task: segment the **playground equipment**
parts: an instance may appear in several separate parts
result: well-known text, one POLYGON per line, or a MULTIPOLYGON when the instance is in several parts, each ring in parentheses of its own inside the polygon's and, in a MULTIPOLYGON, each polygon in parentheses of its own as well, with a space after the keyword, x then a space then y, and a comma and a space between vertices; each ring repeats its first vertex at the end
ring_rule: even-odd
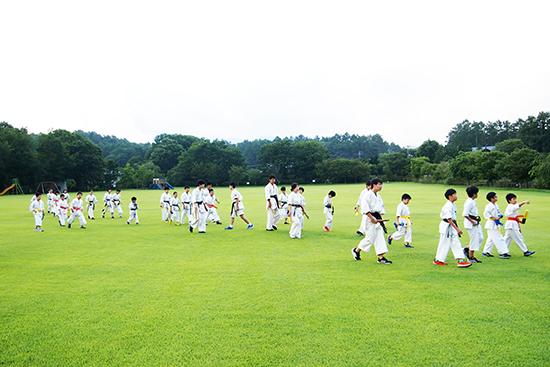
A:
POLYGON ((0 193, 0 197, 1 196, 7 193, 11 190, 13 189, 14 192, 10 192, 10 194, 24 194, 24 192, 22 188, 18 179, 17 178, 13 178, 15 179, 12 179, 12 184, 0 193))
POLYGON ((167 186, 172 189, 174 189, 174 187, 167 182, 167 179, 154 178, 153 181, 153 182, 149 187, 150 190, 154 189, 158 189, 163 190, 167 186))
POLYGON ((59 191, 60 191, 56 183, 55 182, 45 181, 43 182, 41 182, 35 191, 36 192, 41 192, 39 193, 43 194, 47 193, 50 189, 53 189, 54 192, 59 191))

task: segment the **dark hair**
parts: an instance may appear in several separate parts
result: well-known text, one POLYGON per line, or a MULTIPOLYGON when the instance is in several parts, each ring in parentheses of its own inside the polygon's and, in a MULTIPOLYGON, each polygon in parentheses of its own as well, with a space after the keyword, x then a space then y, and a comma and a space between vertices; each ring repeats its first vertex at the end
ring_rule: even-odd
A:
POLYGON ((82 192, 78 192, 77 195, 82 195, 82 192))
POLYGON ((60 198, 64 198, 66 196, 62 193, 61 192, 60 198))
POLYGON ((183 188, 186 189, 191 188, 187 185, 183 188))
POLYGON ((215 190, 211 188, 207 191, 212 192, 215 190))
POLYGON ((302 190, 302 192, 305 192, 305 188, 301 187, 299 187, 299 190, 302 190))
POLYGON ((60 194, 60 192, 58 191, 56 191, 55 194, 60 194))
POLYGON ((178 193, 176 192, 178 191, 175 191, 174 190, 173 195, 178 193))
POLYGON ((401 198, 402 200, 402 201, 406 199, 410 199, 408 200, 412 199, 410 195, 406 193, 404 193, 401 198))
POLYGON ((37 197, 42 195, 43 194, 39 192, 35 192, 35 196, 37 197))
POLYGON ((466 188, 466 192, 468 196, 469 197, 471 198, 472 197, 479 192, 479 188, 473 185, 466 188))
POLYGON ((299 184, 295 182, 293 184, 292 182, 291 189, 293 192, 295 188, 300 186, 299 185, 299 184))
POLYGON ((197 184, 198 186, 206 184, 205 183, 205 181, 201 179, 200 178, 197 182, 197 184))
POLYGON ((335 197, 336 195, 335 191, 332 190, 327 194, 330 195, 331 197, 335 197))
POLYGON ((137 198, 135 196, 131 198, 132 201, 137 200, 137 198))
POLYGON ((366 183, 367 188, 368 186, 372 186, 372 181, 371 180, 367 180, 366 183))
POLYGON ((170 187, 166 186, 165 185, 164 190, 169 190, 169 188, 170 187))
POLYGON ((486 198, 489 201, 491 201, 491 199, 497 196, 496 193, 491 191, 492 192, 487 193, 486 198))
POLYGON ((371 181, 372 186, 376 185, 383 182, 382 181, 380 178, 373 178, 371 181))
POLYGON ((282 191, 286 191, 286 187, 283 186, 283 188, 282 186, 280 190, 282 191))
POLYGON ((234 188, 236 188, 236 184, 233 182, 232 181, 229 185, 234 188))
POLYGON ((122 190, 118 189, 117 188, 116 192, 120 192, 122 190))
POLYGON ((518 197, 515 194, 511 193, 510 193, 506 195, 506 199, 509 204, 511 200, 512 199, 518 197))
POLYGON ((213 184, 211 182, 207 182, 206 185, 207 186, 211 185, 210 186, 213 184))
POLYGON ((451 188, 447 190, 446 190, 445 194, 445 198, 448 199, 448 198, 456 193, 456 190, 451 188))
POLYGON ((275 178, 276 180, 276 176, 272 174, 269 175, 269 180, 274 179, 275 178))

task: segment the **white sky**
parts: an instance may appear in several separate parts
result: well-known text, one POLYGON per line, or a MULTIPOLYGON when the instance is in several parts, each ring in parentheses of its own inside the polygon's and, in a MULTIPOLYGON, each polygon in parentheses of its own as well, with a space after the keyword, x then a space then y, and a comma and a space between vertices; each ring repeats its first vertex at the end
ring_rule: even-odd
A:
POLYGON ((159 133, 178 133, 236 142, 278 136, 331 136, 336 133, 379 134, 387 141, 416 147, 429 138, 444 144, 449 129, 466 119, 478 121, 515 120, 550 110, 548 26, 549 1, 263 1, 26 1, 0 0, 0 120, 36 133, 60 128, 72 131, 79 129, 125 138, 134 142, 151 142, 159 133))

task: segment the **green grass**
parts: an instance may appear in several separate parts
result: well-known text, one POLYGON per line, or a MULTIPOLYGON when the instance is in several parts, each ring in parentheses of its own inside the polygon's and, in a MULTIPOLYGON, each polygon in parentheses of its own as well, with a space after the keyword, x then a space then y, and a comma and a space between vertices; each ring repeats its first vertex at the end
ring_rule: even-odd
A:
MULTIPOLYGON (((208 225, 206 234, 191 233, 184 227, 169 226, 160 220, 159 191, 123 191, 124 218, 90 220, 86 230, 61 228, 53 218, 45 217, 43 234, 32 231, 34 220, 28 209, 29 196, 5 196, 0 199, 0 365, 72 365, 117 366, 128 365, 261 366, 470 365, 526 365, 545 366, 550 364, 550 275, 547 222, 550 215, 550 194, 533 190, 516 191, 519 200, 531 199, 529 222, 522 228, 529 248, 538 252, 526 259, 515 244, 511 246, 512 259, 482 258, 483 263, 459 270, 449 255, 447 267, 431 265, 438 242, 439 213, 444 201, 445 186, 390 183, 381 191, 391 223, 402 192, 412 195, 413 249, 404 249, 402 239, 389 246, 388 258, 394 262, 391 266, 377 264, 374 252, 362 253, 362 261, 353 261, 350 251, 361 239, 354 234, 361 220, 352 212, 363 185, 307 185, 305 194, 311 220, 306 220, 301 241, 288 238, 288 227, 281 224, 277 232, 266 232, 263 188, 238 188, 244 197, 246 215, 257 227, 249 231, 239 218, 232 232, 223 229, 229 222, 229 188, 216 188, 223 226, 208 225), (334 231, 323 233, 322 199, 330 189, 336 190, 334 231), (138 196, 140 225, 126 225, 128 197, 138 196)), ((459 215, 466 196, 463 187, 457 187, 459 215)), ((483 211, 487 190, 483 188, 477 206, 483 211)), ((507 190, 498 190, 502 211, 507 190)), ((464 246, 469 236, 461 237, 464 246)))

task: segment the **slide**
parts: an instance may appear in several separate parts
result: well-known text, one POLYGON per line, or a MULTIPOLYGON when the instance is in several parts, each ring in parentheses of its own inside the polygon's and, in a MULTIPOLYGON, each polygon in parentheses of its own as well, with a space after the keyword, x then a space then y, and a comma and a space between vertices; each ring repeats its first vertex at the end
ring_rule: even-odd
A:
POLYGON ((1 197, 3 195, 7 192, 14 187, 15 187, 15 184, 12 184, 3 191, 0 194, 1 197))
POLYGON ((174 189, 174 187, 167 182, 166 181, 167 186, 168 186, 172 189, 174 189))

